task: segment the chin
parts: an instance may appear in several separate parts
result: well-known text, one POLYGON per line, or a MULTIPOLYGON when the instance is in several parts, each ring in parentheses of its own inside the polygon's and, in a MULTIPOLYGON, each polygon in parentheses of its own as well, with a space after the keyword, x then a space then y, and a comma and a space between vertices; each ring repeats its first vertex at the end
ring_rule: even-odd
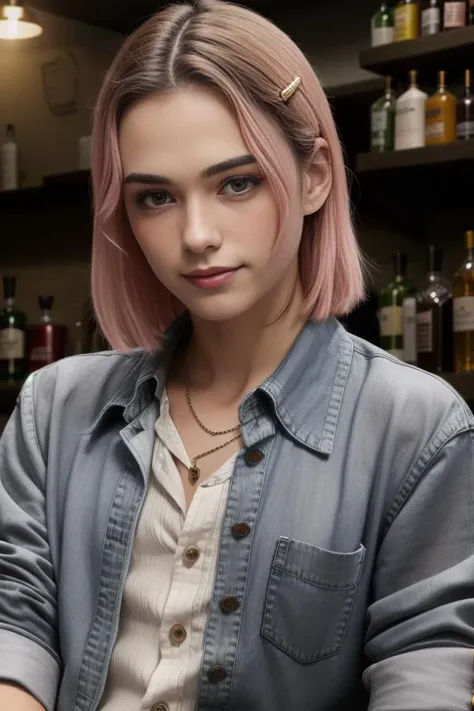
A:
POLYGON ((185 304, 191 315, 203 320, 211 322, 222 322, 231 321, 243 316, 251 311, 256 304, 258 300, 238 298, 236 295, 226 295, 226 298, 220 298, 216 295, 209 298, 201 300, 200 304, 197 299, 194 303, 185 304))

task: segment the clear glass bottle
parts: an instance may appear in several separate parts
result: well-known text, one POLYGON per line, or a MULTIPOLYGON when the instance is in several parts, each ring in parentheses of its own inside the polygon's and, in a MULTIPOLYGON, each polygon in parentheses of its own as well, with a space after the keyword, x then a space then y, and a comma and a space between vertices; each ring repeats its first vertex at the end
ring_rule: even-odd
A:
POLYGON ((381 46, 393 42, 394 28, 394 17, 393 8, 386 2, 383 0, 382 1, 379 7, 372 17, 371 22, 371 47, 381 46))
POLYGON ((391 83, 391 77, 385 77, 385 93, 371 106, 371 152, 380 152, 393 151, 394 145, 396 98, 391 83))
POLYGON ((4 307, 0 312, 0 382, 15 383, 23 381, 27 374, 27 362, 25 348, 25 336, 27 325, 27 315, 15 307, 16 286, 16 277, 6 276, 3 279, 4 301, 4 307))
POLYGON ((441 31, 441 0, 423 0, 421 12, 421 36, 428 36, 436 34, 441 31))
POLYGON ((456 373, 467 372, 474 372, 474 231, 468 231, 465 235, 465 242, 467 253, 462 264, 453 276, 453 321, 454 343, 454 369, 456 373))
POLYGON ((426 275, 424 285, 416 297, 417 307, 417 366, 434 373, 451 372, 453 368, 453 339, 452 335, 453 323, 453 301, 452 286, 448 279, 442 274, 442 250, 432 245, 428 249, 428 271, 426 275))
POLYGON ((416 288, 406 276, 408 261, 407 255, 403 253, 397 253, 392 257, 393 267, 393 278, 385 288, 380 291, 379 299, 380 347, 404 361, 406 357, 405 347, 407 347, 407 352, 412 350, 410 344, 405 344, 404 333, 407 329, 407 320, 404 311, 404 303, 407 298, 416 294, 416 288))

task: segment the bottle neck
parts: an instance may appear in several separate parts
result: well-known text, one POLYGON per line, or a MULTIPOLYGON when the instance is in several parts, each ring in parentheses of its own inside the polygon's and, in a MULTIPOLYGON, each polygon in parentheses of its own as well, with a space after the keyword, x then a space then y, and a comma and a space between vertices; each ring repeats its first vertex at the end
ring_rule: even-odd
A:
POLYGON ((5 306, 5 310, 10 311, 12 311, 14 306, 14 298, 12 297, 7 297, 4 302, 5 306))
POLYGON ((474 247, 469 247, 468 246, 467 251, 466 259, 470 261, 474 261, 474 247))
POLYGON ((51 310, 46 309, 44 310, 43 310, 41 314, 40 321, 42 323, 48 324, 52 322, 51 310))

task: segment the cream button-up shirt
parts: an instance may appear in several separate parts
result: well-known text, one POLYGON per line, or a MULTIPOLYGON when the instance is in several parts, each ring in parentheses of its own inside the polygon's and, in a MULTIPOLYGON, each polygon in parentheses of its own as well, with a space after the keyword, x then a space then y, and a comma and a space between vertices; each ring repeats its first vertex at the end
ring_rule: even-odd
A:
POLYGON ((125 585, 118 631, 100 711, 149 711, 167 708, 171 711, 193 711, 196 705, 205 631, 214 582, 221 528, 236 454, 206 481, 198 486, 187 512, 183 486, 172 455, 189 467, 190 461, 178 432, 170 417, 168 398, 164 392, 160 416, 155 425, 156 438, 152 461, 152 472, 144 505, 136 531, 131 561, 125 585))

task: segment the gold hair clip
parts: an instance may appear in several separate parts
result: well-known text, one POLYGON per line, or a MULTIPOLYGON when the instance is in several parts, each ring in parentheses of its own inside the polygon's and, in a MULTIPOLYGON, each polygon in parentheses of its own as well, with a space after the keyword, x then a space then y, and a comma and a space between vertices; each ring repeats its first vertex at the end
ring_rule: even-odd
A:
POLYGON ((294 80, 286 87, 280 91, 279 96, 281 101, 285 103, 289 100, 298 88, 301 82, 301 78, 297 75, 294 80))

